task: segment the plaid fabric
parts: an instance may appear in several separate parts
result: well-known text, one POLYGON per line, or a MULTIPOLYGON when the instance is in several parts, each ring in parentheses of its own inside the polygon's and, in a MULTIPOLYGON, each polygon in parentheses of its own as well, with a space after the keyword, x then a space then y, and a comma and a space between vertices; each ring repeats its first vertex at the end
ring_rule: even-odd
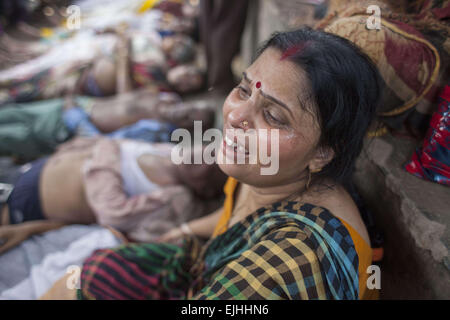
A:
POLYGON ((234 226, 208 246, 205 255, 205 268, 202 279, 213 279, 196 295, 195 299, 358 299, 358 259, 353 242, 346 228, 328 210, 311 205, 294 202, 278 202, 267 208, 261 208, 242 222, 234 226))
POLYGON ((119 247, 118 249, 99 250, 84 263, 81 279, 80 298, 115 299, 139 298, 146 299, 184 298, 205 299, 358 299, 358 258, 351 238, 343 224, 327 210, 313 205, 295 202, 278 202, 269 207, 259 209, 221 235, 214 238, 201 248, 186 240, 183 247, 165 244, 145 244, 119 247), (130 290, 134 296, 123 293, 130 290))
POLYGON ((153 299, 161 300, 174 299, 185 299, 187 290, 192 280, 188 270, 192 260, 189 252, 199 252, 193 247, 189 247, 194 243, 186 241, 183 247, 170 244, 133 244, 123 245, 114 249, 103 249, 95 251, 84 263, 81 278, 81 288, 78 292, 78 299, 95 299, 132 300, 153 299))

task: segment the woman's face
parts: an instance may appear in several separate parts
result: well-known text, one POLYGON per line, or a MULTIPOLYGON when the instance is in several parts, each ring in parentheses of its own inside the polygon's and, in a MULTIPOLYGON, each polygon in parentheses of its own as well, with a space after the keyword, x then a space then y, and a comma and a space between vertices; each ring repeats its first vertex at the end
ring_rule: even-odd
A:
MULTIPOLYGON (((223 135, 224 139, 219 152, 234 160, 233 164, 220 164, 220 168, 227 174, 244 183, 259 187, 281 186, 296 182, 305 177, 305 169, 315 165, 318 156, 317 147, 320 136, 320 129, 311 104, 309 85, 306 75, 297 65, 287 60, 283 60, 281 52, 269 47, 245 72, 239 86, 232 90, 224 104, 223 111, 224 125, 223 135), (258 138, 258 152, 261 145, 266 145, 268 158, 275 155, 278 146, 279 171, 273 175, 261 175, 261 168, 270 166, 263 165, 259 156, 256 164, 238 164, 236 160, 239 152, 237 148, 229 147, 225 139, 228 129, 238 129, 249 134, 253 132, 258 138), (272 130, 278 130, 278 139, 272 139, 272 130), (265 135, 262 129, 268 130, 265 135)), ((247 139, 246 152, 250 151, 247 139)))

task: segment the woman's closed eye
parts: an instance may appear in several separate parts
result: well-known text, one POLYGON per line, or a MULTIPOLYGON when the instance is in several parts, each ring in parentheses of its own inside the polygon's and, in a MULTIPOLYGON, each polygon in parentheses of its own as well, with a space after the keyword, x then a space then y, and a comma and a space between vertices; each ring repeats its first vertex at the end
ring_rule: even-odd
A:
POLYGON ((267 109, 263 109, 264 117, 266 120, 268 124, 277 126, 281 127, 286 125, 286 122, 283 120, 277 115, 274 112, 267 109))
MULTIPOLYGON (((287 125, 287 122, 275 112, 274 112, 267 108, 263 108, 263 114, 264 118, 269 125, 280 127, 283 127, 287 125)), ((239 97, 244 100, 250 99, 251 95, 251 91, 243 85, 239 85, 235 88, 239 90, 238 91, 239 97)))

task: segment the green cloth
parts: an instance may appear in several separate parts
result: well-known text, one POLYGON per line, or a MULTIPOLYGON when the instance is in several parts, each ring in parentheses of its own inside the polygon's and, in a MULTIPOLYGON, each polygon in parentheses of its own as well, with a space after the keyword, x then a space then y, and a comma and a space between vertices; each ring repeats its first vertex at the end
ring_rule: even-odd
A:
POLYGON ((64 100, 60 98, 21 104, 17 103, 4 105, 0 109, 0 155, 5 156, 17 156, 27 161, 52 152, 57 145, 65 141, 70 137, 70 133, 64 124, 62 118, 64 100))

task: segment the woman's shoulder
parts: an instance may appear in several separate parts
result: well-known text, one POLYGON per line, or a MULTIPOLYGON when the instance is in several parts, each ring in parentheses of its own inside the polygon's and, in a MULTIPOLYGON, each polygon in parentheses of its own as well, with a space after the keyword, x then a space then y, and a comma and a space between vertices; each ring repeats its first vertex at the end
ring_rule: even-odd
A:
POLYGON ((368 245, 370 242, 368 233, 358 208, 349 193, 342 186, 336 185, 335 186, 324 188, 317 188, 302 197, 302 201, 327 209, 330 213, 340 220, 345 225, 349 226, 355 230, 368 245))

